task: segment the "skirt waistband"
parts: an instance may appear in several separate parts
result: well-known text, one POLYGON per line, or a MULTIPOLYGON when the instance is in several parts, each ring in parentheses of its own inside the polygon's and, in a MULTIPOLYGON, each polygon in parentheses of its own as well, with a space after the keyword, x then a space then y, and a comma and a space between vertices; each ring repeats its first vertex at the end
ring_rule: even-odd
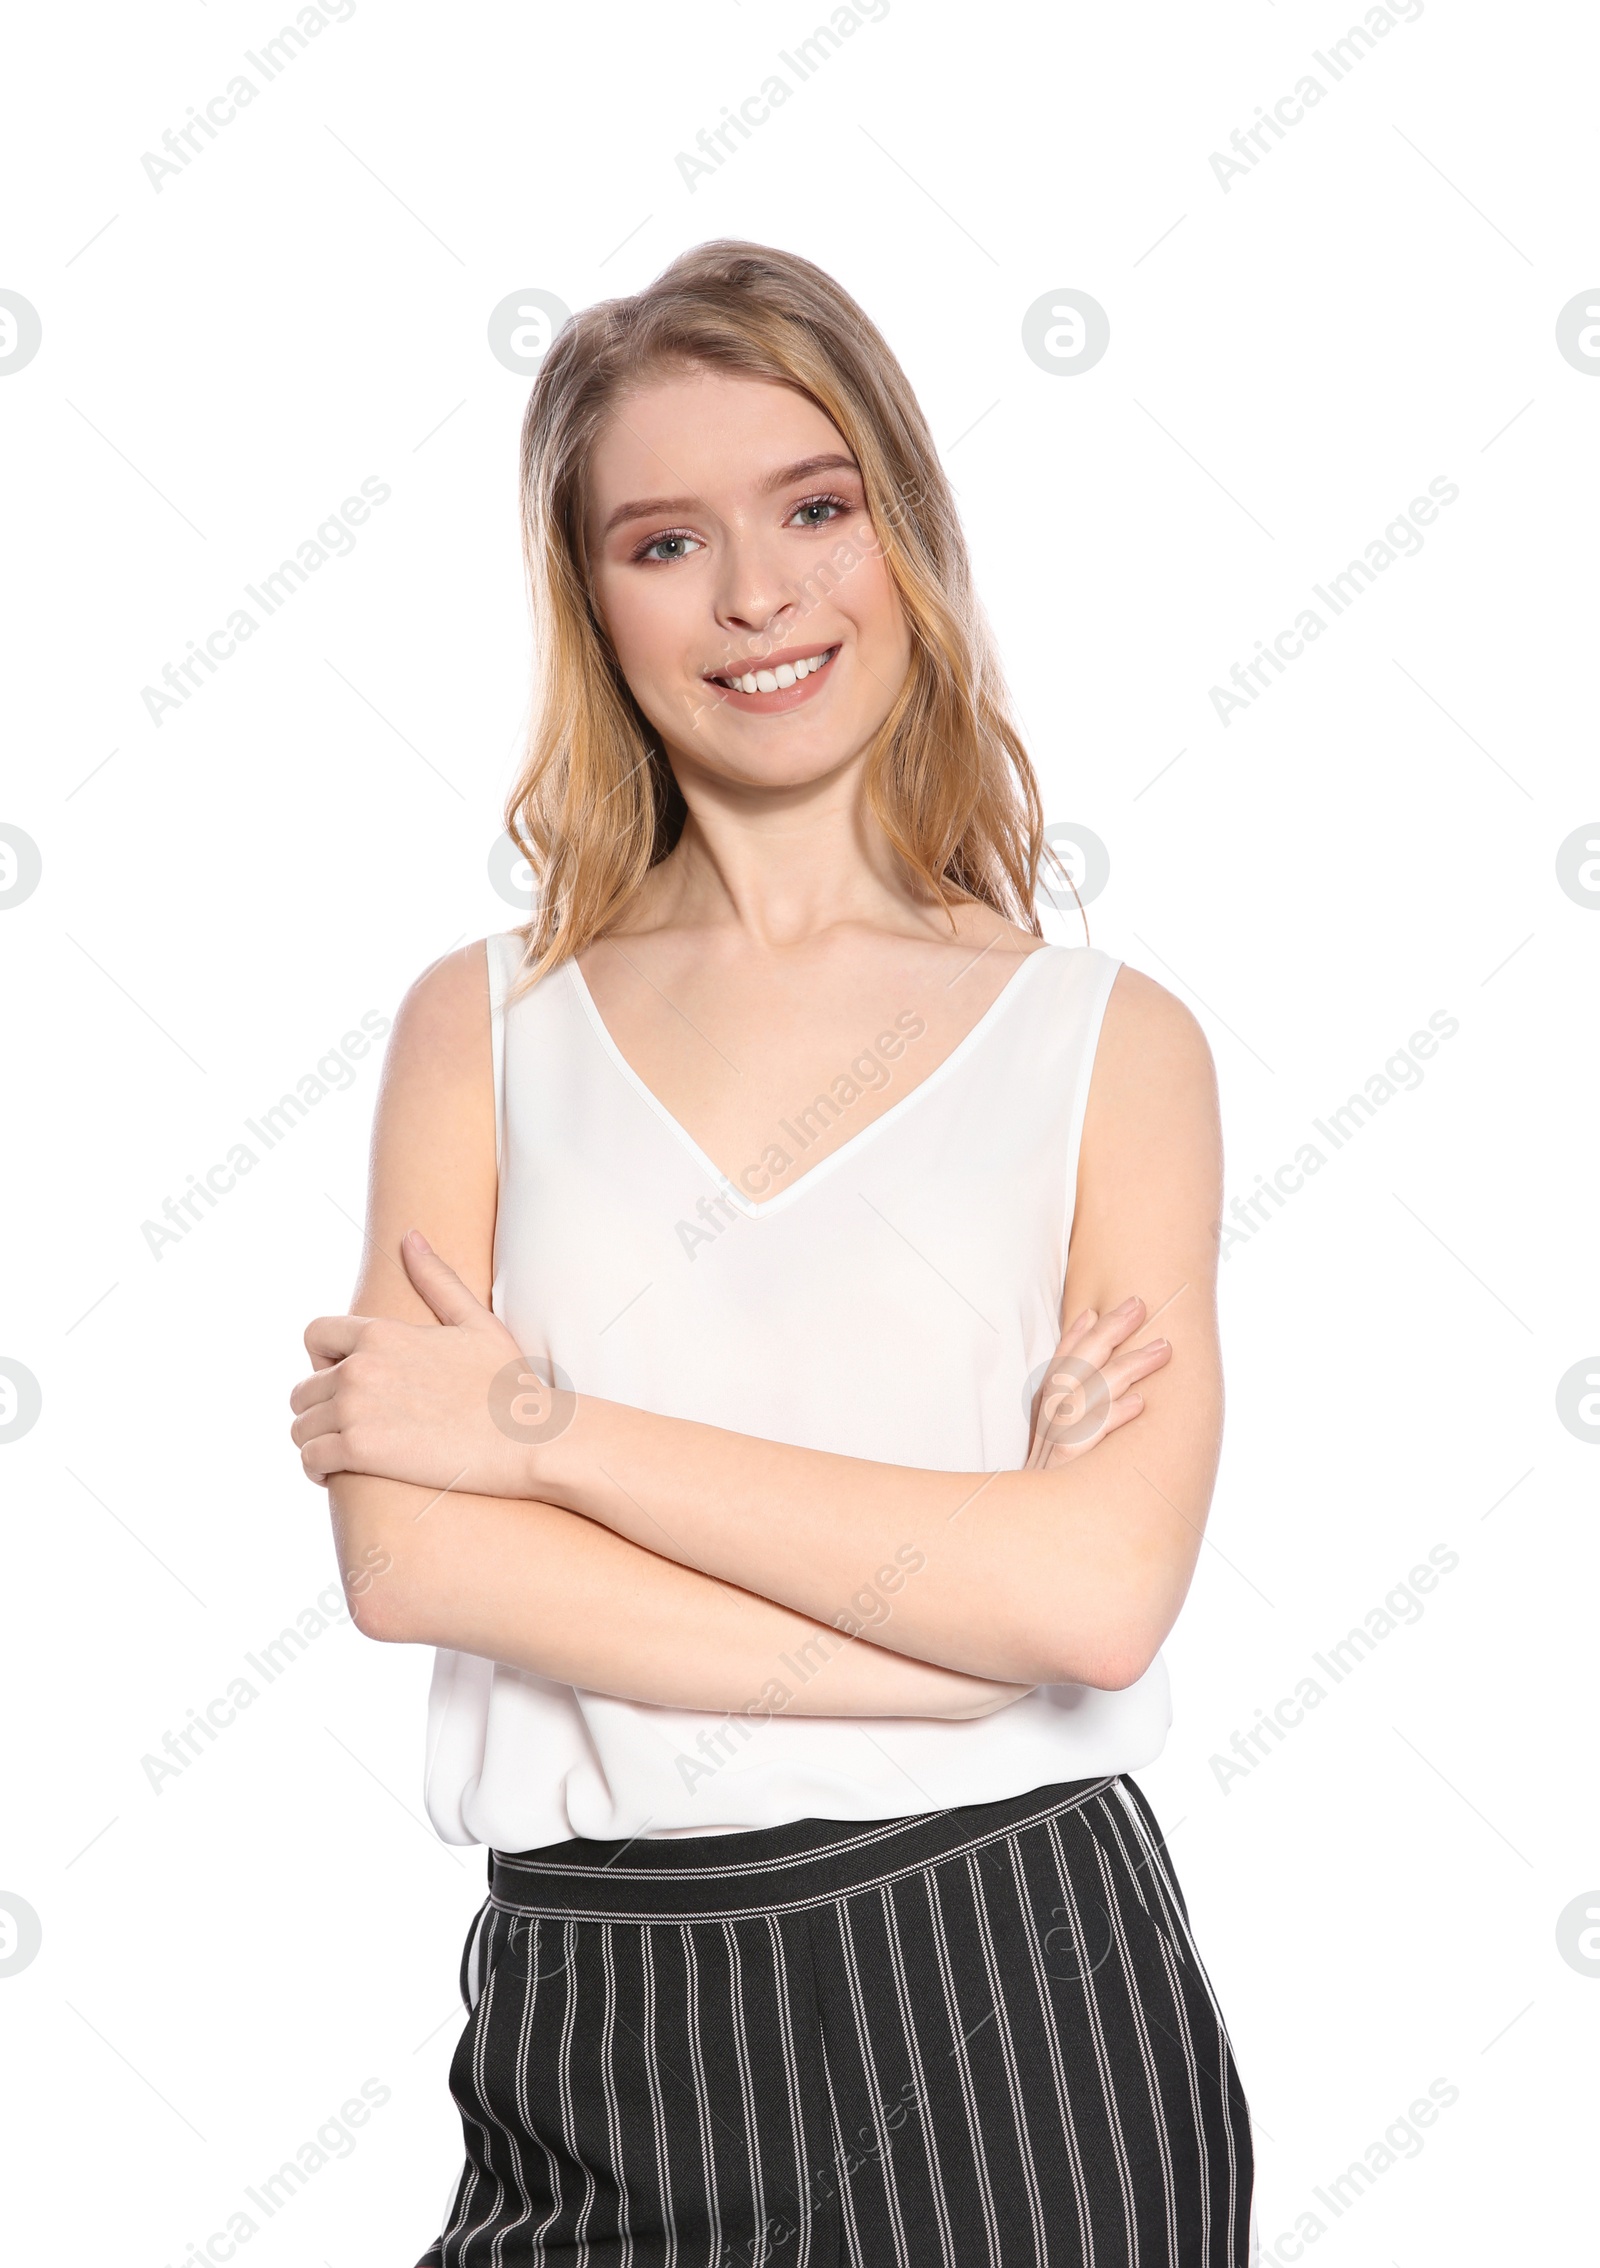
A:
POLYGON ((845 1898, 976 1849, 1071 1810, 1114 1785, 1116 1774, 1051 1785, 990 1803, 872 1822, 812 1820, 717 1836, 604 1841, 581 1838, 521 1853, 489 1852, 489 1902, 504 1912, 529 1916, 634 1923, 674 1923, 745 1918, 799 1911, 845 1898))

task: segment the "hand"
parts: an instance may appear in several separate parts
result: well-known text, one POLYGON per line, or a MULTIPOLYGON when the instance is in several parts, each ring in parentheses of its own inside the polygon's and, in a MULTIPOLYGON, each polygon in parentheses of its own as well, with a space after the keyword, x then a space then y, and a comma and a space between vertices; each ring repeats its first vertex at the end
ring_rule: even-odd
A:
POLYGON ((1033 1436, 1024 1470, 1053 1470, 1086 1454, 1111 1432, 1137 1418, 1144 1406, 1143 1395, 1134 1390, 1135 1383, 1171 1359, 1171 1344, 1162 1338, 1130 1350, 1124 1344, 1144 1324, 1145 1304, 1135 1295, 1102 1317, 1088 1308, 1063 1333, 1038 1395, 1033 1436))
POLYGON ((322 1484, 336 1471, 358 1472, 445 1490, 456 1486, 481 1495, 512 1497, 537 1495, 530 1483, 532 1450, 570 1424, 576 1395, 551 1389, 500 1322, 415 1230, 402 1239, 401 1255, 413 1285, 440 1319, 436 1326, 357 1316, 318 1317, 304 1334, 316 1370, 289 1395, 296 1419, 290 1430, 308 1477, 322 1484))

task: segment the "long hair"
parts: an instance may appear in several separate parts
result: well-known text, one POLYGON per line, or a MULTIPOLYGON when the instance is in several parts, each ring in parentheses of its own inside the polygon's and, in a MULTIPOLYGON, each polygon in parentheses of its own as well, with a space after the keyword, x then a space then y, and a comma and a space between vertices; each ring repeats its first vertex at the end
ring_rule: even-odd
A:
MULTIPOLYGON (((523 420, 520 458, 523 541, 533 622, 536 673, 525 763, 506 803, 506 828, 534 871, 535 896, 521 975, 530 984, 604 933, 678 838, 687 810, 658 737, 623 678, 595 609, 586 539, 586 465, 601 428, 621 394, 654 376, 704 366, 791 386, 832 420, 859 464, 871 524, 909 625, 912 653, 907 677, 868 752, 862 780, 869 807, 923 902, 977 900, 1040 935, 1034 892, 1044 839, 1038 782, 1014 722, 986 620, 972 588, 970 562, 953 499, 923 414, 900 364, 862 309, 823 269, 794 254, 737 240, 714 240, 683 253, 643 292, 591 305, 562 327, 539 369, 523 420)), ((835 559, 812 572, 819 591, 849 570, 835 559)))

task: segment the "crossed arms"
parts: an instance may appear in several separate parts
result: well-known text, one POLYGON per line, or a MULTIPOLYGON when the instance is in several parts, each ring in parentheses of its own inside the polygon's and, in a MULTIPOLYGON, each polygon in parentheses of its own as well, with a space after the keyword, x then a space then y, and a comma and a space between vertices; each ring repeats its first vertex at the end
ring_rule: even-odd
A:
POLYGON ((964 1718, 991 1713, 1042 1681, 1122 1687, 1143 1674, 1176 1618, 1191 1579, 1215 1478, 1223 1410, 1214 1295, 1222 1162, 1211 1057, 1194 1018, 1163 988, 1124 968, 1105 1011, 1084 1127, 1061 1345, 1104 1384, 1105 1424, 1087 1440, 1060 1441, 1053 1382, 1043 1388, 1028 1465, 1016 1472, 966 1474, 834 1456, 579 1395, 551 1440, 518 1441, 489 1420, 489 1385, 518 1351, 488 1307, 496 1195, 487 987, 481 942, 445 958, 413 986, 395 1022, 375 1119, 366 1254, 349 1316, 317 1318, 305 1336, 317 1370, 290 1397, 304 1470, 326 1483, 351 1615, 372 1638, 453 1647, 634 1700, 722 1712, 748 1705, 784 1654, 824 1659, 790 1707, 795 1714, 964 1718), (865 1621, 849 1603, 871 1594, 885 1610, 865 1621), (1131 1282, 1146 1294, 1118 1311, 1131 1282))

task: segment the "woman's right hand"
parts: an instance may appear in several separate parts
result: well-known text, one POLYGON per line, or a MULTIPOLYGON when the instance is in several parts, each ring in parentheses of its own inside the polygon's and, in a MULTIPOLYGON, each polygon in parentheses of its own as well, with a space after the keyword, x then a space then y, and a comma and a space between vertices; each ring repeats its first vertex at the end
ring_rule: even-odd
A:
POLYGON ((1035 1400, 1033 1430, 1024 1470, 1053 1470, 1086 1454, 1113 1431, 1137 1418, 1145 1405, 1136 1383, 1171 1360, 1171 1343, 1161 1338, 1133 1348, 1127 1345, 1144 1323, 1147 1311, 1142 1300, 1135 1295, 1102 1316, 1089 1308, 1064 1330, 1035 1400))

